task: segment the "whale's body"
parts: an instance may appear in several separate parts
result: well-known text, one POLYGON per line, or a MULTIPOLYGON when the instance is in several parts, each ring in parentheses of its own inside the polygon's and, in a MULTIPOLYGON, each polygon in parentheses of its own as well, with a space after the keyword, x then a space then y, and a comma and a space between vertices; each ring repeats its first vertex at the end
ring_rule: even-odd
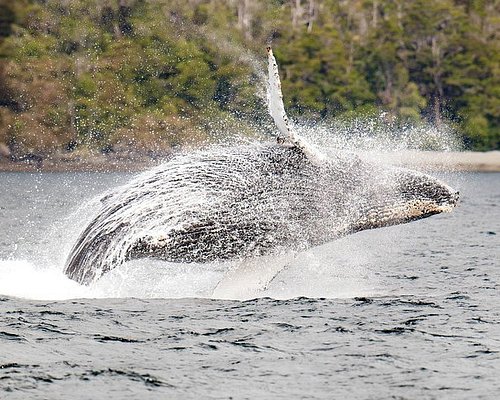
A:
POLYGON ((90 284, 106 272, 130 259, 149 257, 174 262, 208 262, 216 260, 239 259, 306 249, 358 231, 408 222, 452 209, 458 198, 456 192, 436 179, 418 172, 366 162, 354 155, 341 154, 321 162, 311 161, 301 149, 295 146, 269 145, 256 145, 221 147, 179 156, 156 168, 143 174, 104 198, 100 212, 81 234, 68 259, 65 272, 71 278, 83 284, 90 284))
MULTIPOLYGON (((149 257, 174 262, 206 262, 231 259, 251 260, 257 257, 303 250, 358 231, 408 222, 453 209, 459 195, 446 185, 431 177, 417 172, 366 162, 351 154, 341 154, 328 158, 313 150, 291 127, 283 105, 278 66, 269 47, 268 110, 282 136, 279 144, 220 147, 179 156, 146 173, 102 199, 102 209, 81 234, 66 263, 65 272, 69 277, 83 284, 89 284, 105 273, 128 260, 149 257)), ((279 269, 269 269, 269 277, 263 280, 257 273, 254 282, 258 285, 272 278, 279 269)))

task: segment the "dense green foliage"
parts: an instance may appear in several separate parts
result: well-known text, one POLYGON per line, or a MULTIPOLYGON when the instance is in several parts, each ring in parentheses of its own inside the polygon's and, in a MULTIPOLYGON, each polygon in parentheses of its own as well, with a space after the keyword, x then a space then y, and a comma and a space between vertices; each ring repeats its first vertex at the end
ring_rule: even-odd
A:
POLYGON ((403 124, 453 124, 471 147, 478 149, 500 149, 500 107, 499 4, 497 0, 269 0, 15 0, 0 0, 0 141, 9 145, 13 151, 47 153, 57 151, 128 148, 153 150, 203 141, 214 132, 228 131, 236 127, 240 132, 263 119, 262 86, 266 44, 272 43, 281 67, 286 104, 293 117, 321 120, 375 114, 384 109, 391 120, 403 124))

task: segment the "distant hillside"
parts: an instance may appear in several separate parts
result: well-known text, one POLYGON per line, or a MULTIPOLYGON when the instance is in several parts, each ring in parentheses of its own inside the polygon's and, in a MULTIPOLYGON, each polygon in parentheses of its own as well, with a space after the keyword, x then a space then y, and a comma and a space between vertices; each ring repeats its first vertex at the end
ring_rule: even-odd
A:
POLYGON ((86 153, 126 150, 153 152, 215 139, 232 132, 251 133, 251 126, 266 127, 260 70, 265 68, 265 45, 271 42, 281 67, 286 104, 292 116, 316 120, 375 115, 384 110, 391 121, 404 125, 427 122, 450 125, 462 134, 467 145, 475 150, 500 149, 500 15, 495 1, 455 0, 349 0, 103 0, 0 0, 0 150, 19 158, 24 154, 86 153))

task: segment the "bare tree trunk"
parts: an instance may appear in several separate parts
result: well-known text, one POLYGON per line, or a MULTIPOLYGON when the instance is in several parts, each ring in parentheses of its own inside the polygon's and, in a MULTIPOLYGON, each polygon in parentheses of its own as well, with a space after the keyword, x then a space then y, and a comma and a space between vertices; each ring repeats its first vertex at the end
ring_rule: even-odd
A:
POLYGON ((443 96, 443 88, 441 78, 441 48, 438 42, 437 36, 433 36, 431 40, 431 51, 434 65, 433 78, 436 87, 435 91, 434 102, 434 117, 436 125, 440 126, 441 122, 440 107, 443 96))
POLYGON ((379 6, 378 0, 373 0, 373 4, 372 19, 372 24, 373 28, 375 28, 377 27, 378 19, 378 4, 379 6))
POLYGON ((401 29, 403 29, 402 22, 403 14, 401 1, 398 1, 397 4, 397 11, 396 11, 398 27, 401 29))
POLYGON ((364 12, 362 12, 358 13, 359 24, 359 28, 358 31, 361 38, 363 39, 366 37, 368 30, 368 22, 366 16, 364 12))
POLYGON ((80 78, 83 72, 83 62, 81 57, 80 56, 76 56, 78 57, 75 57, 75 76, 78 80, 80 78))
POLYGON ((239 0, 238 5, 237 11, 238 15, 238 28, 243 32, 246 39, 251 39, 250 24, 249 0, 239 0))
POLYGON ((301 4, 301 0, 291 0, 292 2, 292 26, 294 30, 299 24, 303 14, 303 9, 301 4))
POLYGON ((113 24, 114 35, 117 39, 122 37, 122 35, 117 21, 116 20, 113 24))
POLYGON ((385 66, 386 86, 386 91, 385 89, 386 97, 386 104, 389 104, 393 103, 393 85, 392 72, 389 66, 385 66))
POLYGON ((440 104, 441 102, 439 96, 436 95, 434 98, 434 121, 436 126, 439 127, 441 126, 440 104))
POLYGON ((118 0, 118 5, 117 10, 113 19, 113 29, 115 38, 118 39, 122 37, 122 33, 120 29, 119 22, 119 18, 120 8, 122 5, 122 0, 118 0))
POLYGON ((350 74, 353 68, 354 58, 354 44, 352 39, 351 38, 349 45, 348 61, 347 70, 347 74, 350 74))
POLYGON ((309 0, 309 11, 307 28, 307 32, 310 33, 312 32, 313 24, 316 14, 315 4, 314 0, 309 0))
POLYGON ((71 99, 68 103, 68 111, 70 118, 70 127, 69 127, 71 135, 72 140, 76 143, 78 140, 78 135, 76 127, 76 123, 75 106, 73 99, 71 99))

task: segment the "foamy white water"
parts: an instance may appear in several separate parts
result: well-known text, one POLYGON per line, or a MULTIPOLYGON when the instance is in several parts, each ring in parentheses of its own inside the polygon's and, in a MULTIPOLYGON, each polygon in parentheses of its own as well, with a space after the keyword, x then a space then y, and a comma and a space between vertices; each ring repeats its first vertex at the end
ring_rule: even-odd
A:
MULTIPOLYGON (((63 265, 48 267, 24 260, 0 260, 0 295, 17 297, 36 300, 63 300, 83 298, 125 298, 129 297, 144 298, 214 298, 213 291, 230 269, 238 267, 238 263, 177 264, 145 259, 127 263, 115 269, 90 286, 80 285, 63 274, 63 265)), ((263 297, 282 299, 304 296, 309 297, 348 298, 359 296, 369 296, 382 293, 375 276, 369 269, 370 259, 369 248, 362 250, 349 239, 342 239, 339 243, 303 253, 291 261, 268 287, 248 292, 248 282, 243 277, 231 281, 232 291, 223 297, 244 300, 263 297)), ((255 274, 261 273, 256 265, 255 274)))

